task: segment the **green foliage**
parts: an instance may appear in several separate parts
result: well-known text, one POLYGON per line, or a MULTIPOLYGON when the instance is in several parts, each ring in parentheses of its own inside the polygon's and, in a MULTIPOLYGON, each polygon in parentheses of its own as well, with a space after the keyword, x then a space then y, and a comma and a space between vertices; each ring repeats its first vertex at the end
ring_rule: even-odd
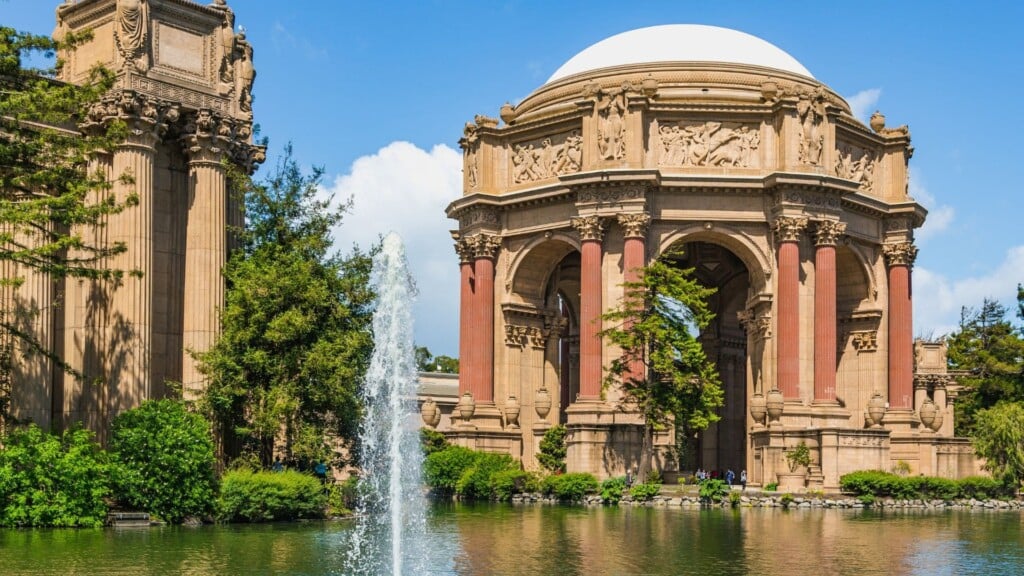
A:
POLYGON ((567 450, 566 445, 566 437, 567 431, 564 425, 556 425, 548 429, 545 433, 540 443, 537 458, 542 467, 553 473, 560 473, 565 471, 567 450))
POLYGON ((348 205, 334 208, 330 198, 322 198, 322 169, 303 174, 289 149, 264 183, 254 184, 240 177, 232 178, 237 192, 244 193, 248 228, 241 235, 244 247, 233 255, 224 272, 227 284, 226 303, 221 315, 222 333, 210 351, 199 355, 203 372, 211 378, 204 401, 220 431, 226 435, 225 445, 236 452, 248 450, 258 454, 264 467, 270 466, 274 438, 283 433, 285 458, 309 462, 332 460, 332 439, 349 440, 355 436, 361 411, 358 392, 372 352, 371 321, 374 295, 370 284, 371 256, 356 249, 346 256, 332 250, 332 230, 339 224, 348 205))
POLYGON ((106 455, 94 441, 91 433, 82 429, 70 429, 61 436, 49 435, 33 424, 24 429, 16 430, 3 439, 3 446, 0 450, 0 525, 10 527, 94 527, 103 525, 107 512, 105 500, 109 493, 106 455))
POLYGON ((984 476, 970 476, 957 480, 960 498, 988 499, 997 498, 1001 498, 1012 495, 1012 489, 1010 489, 1001 482, 993 478, 984 476))
POLYGON ((588 494, 597 492, 599 485, 595 477, 588 473, 569 473, 552 475, 543 479, 541 488, 544 493, 554 495, 557 499, 565 501, 578 501, 588 494))
POLYGON ((777 491, 778 487, 778 483, 776 482, 772 482, 765 484, 764 489, 766 491, 770 491, 772 492, 777 491))
POLYGON ((359 493, 359 478, 356 476, 352 476, 341 482, 332 482, 327 485, 327 515, 331 517, 348 516, 352 514, 352 510, 356 507, 359 493))
POLYGON ((858 496, 887 497, 898 499, 930 499, 951 500, 959 498, 995 498, 1007 495, 1007 488, 995 479, 981 477, 969 477, 956 481, 944 478, 927 476, 905 477, 882 471, 869 470, 850 473, 840 477, 841 490, 858 496))
POLYGON ((910 473, 911 469, 909 463, 903 460, 898 460, 894 466, 892 472, 900 476, 906 476, 910 473))
POLYGON ((482 452, 477 452, 472 464, 464 470, 456 485, 456 493, 463 498, 473 500, 487 500, 491 498, 493 485, 492 478, 497 473, 510 470, 519 470, 519 465, 508 454, 497 454, 482 452))
POLYGON ((790 493, 784 493, 780 498, 780 502, 783 508, 788 508, 795 500, 794 496, 790 493))
POLYGON ((718 479, 707 479, 700 483, 698 493, 700 500, 706 503, 712 503, 720 501, 729 491, 729 487, 725 481, 718 479))
POLYGON ((443 355, 437 356, 433 356, 427 347, 417 346, 415 349, 415 358, 417 366, 417 370, 421 372, 430 372, 452 374, 457 374, 459 370, 459 360, 443 355))
POLYGON ((626 477, 613 477, 605 480, 600 484, 600 495, 603 503, 608 504, 618 504, 626 487, 626 477))
POLYGON ((742 497, 740 493, 736 492, 730 491, 728 495, 730 506, 734 508, 738 507, 741 502, 742 497))
POLYGON ((433 453, 446 449, 450 446, 443 433, 437 431, 423 426, 420 430, 420 435, 421 445, 424 455, 428 456, 433 453))
POLYGON ((234 470, 226 473, 222 479, 219 507, 219 517, 225 521, 261 522, 323 517, 327 502, 327 496, 321 482, 313 476, 288 470, 282 472, 234 470))
POLYGON ((460 479, 466 470, 474 464, 478 453, 470 449, 459 446, 450 446, 446 449, 430 454, 424 459, 423 472, 426 484, 432 489, 441 493, 454 494, 460 479))
POLYGON ((650 484, 662 484, 663 480, 661 470, 653 469, 648 473, 647 477, 646 482, 650 484))
POLYGON ((785 457, 787 461, 790 472, 796 472, 798 467, 808 467, 811 463, 811 458, 809 449, 805 442, 801 441, 798 445, 785 453, 785 457))
POLYGON ((630 495, 634 500, 643 501, 647 501, 660 494, 661 482, 645 482, 647 483, 636 484, 630 488, 630 495))
MULTIPOLYGON (((959 329, 947 338, 949 368, 965 371, 957 380, 965 387, 958 396, 955 429, 958 436, 974 436, 976 414, 1001 402, 1024 402, 1024 333, 1007 319, 1007 309, 997 301, 985 299, 980 309, 963 308, 959 329)), ((1024 306, 1024 299, 1019 285, 1018 307, 1024 306)))
POLYGON ((172 524, 180 523, 186 516, 200 516, 212 511, 216 491, 214 474, 215 458, 209 422, 200 415, 188 412, 181 401, 167 399, 146 401, 137 408, 122 413, 113 421, 111 445, 112 458, 111 477, 115 497, 127 506, 149 512, 172 524))
POLYGON ((490 492, 493 498, 499 501, 506 501, 511 499, 513 495, 533 491, 537 486, 537 481, 535 477, 528 472, 514 468, 496 471, 491 477, 490 486, 490 492))
POLYGON ((1010 486, 1019 486, 1024 478, 1024 406, 1020 403, 1002 402, 991 408, 978 411, 975 416, 974 445, 976 453, 986 460, 984 468, 1010 486))

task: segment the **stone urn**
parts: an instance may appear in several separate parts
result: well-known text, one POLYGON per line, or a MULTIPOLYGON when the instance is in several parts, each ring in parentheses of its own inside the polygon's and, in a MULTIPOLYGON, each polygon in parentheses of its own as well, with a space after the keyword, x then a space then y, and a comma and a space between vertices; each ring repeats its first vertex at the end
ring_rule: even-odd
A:
POLYGON ((458 410, 460 415, 463 420, 465 425, 469 425, 472 417, 475 411, 475 400, 470 392, 465 392, 462 396, 458 404, 458 410))
POLYGON ((781 391, 776 388, 774 388, 768 392, 766 399, 766 410, 769 422, 777 422, 781 417, 784 407, 784 397, 781 391))
POLYGON ((649 98, 654 97, 657 92, 659 85, 658 81, 649 73, 641 82, 641 88, 644 95, 649 98))
POLYGON ((535 410, 541 422, 546 422, 546 418, 550 411, 552 404, 551 397, 546 387, 542 385, 537 391, 535 399, 535 410))
POLYGON ((871 116, 869 120, 869 125, 876 133, 881 131, 885 127, 885 123, 886 117, 878 111, 876 110, 871 116))
POLYGON ((931 431, 938 411, 936 406, 930 398, 924 401, 918 411, 918 415, 922 424, 931 431))
POLYGON ((436 427, 440 421, 441 413, 437 403, 432 398, 428 397, 423 403, 420 408, 421 417, 425 425, 432 428, 436 427))
POLYGON ((520 404, 516 396, 510 395, 505 403, 505 412, 507 427, 511 429, 518 429, 519 427, 518 422, 520 414, 520 404))
POLYGON ((869 400, 867 410, 870 427, 875 428, 880 427, 882 422, 883 417, 886 411, 886 402, 884 398, 880 393, 876 391, 869 400))
POLYGON ((765 424, 765 419, 767 415, 767 400, 762 394, 758 393, 751 397, 749 404, 750 406, 750 414, 756 424, 761 425, 765 424))
POLYGON ((943 413, 941 409, 936 406, 936 413, 933 421, 929 428, 933 431, 937 433, 941 428, 944 421, 943 413))
POLYGON ((499 114, 501 118, 506 124, 510 124, 515 119, 516 115, 513 107, 508 101, 500 108, 500 112, 499 114))

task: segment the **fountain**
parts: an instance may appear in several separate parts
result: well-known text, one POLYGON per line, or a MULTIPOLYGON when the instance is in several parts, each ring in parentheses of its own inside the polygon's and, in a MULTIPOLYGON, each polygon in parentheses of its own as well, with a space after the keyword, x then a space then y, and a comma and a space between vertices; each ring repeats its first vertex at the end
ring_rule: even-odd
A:
POLYGON ((357 574, 375 575, 382 574, 426 574, 425 517, 426 501, 422 492, 421 472, 422 454, 419 443, 416 402, 417 384, 412 325, 412 306, 415 290, 408 268, 401 238, 392 232, 383 241, 382 247, 373 264, 373 280, 377 294, 377 304, 373 320, 374 348, 363 391, 365 411, 360 433, 361 496, 357 511, 359 520, 348 553, 348 567, 357 574))

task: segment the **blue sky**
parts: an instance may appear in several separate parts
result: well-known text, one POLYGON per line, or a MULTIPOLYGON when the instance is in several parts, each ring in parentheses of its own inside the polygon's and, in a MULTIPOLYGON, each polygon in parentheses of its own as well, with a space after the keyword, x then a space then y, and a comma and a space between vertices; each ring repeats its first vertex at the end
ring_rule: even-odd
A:
MULTIPOLYGON (((271 138, 271 161, 290 140, 301 163, 327 168, 326 186, 340 196, 354 198, 355 210, 337 233, 340 245, 364 244, 393 228, 404 236, 421 293, 417 309, 416 340, 438 354, 457 354, 458 269, 447 231, 456 224, 443 216, 443 206, 459 195, 461 159, 456 143, 464 123, 479 112, 496 117, 502 102, 521 100, 575 53, 606 37, 635 28, 666 23, 696 23, 730 27, 758 36, 782 48, 867 115, 878 107, 891 125, 909 124, 913 136, 912 194, 931 211, 928 224, 918 235, 919 255, 915 269, 915 333, 934 336, 955 328, 962 305, 977 306, 986 295, 1012 305, 1016 284, 1024 281, 1024 246, 1020 140, 1023 124, 1019 109, 1024 71, 1024 37, 1017 28, 1024 17, 1024 3, 870 2, 754 2, 716 1, 616 2, 438 1, 399 2, 228 0, 256 50, 255 114, 263 134, 271 138)), ((0 3, 0 23, 39 33, 51 32, 57 0, 9 0, 0 3)))

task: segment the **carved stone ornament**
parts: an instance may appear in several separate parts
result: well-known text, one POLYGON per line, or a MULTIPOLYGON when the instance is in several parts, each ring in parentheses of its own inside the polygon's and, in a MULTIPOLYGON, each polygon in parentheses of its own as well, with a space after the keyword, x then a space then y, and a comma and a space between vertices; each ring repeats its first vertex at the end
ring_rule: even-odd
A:
POLYGON ((861 189, 867 192, 872 192, 875 184, 875 175, 877 164, 877 155, 872 151, 849 144, 842 144, 838 147, 834 170, 836 175, 841 178, 858 182, 861 189))
POLYGON ((840 238, 845 232, 846 224, 841 222, 829 220, 817 222, 815 230, 815 246, 835 246, 840 238))
POLYGON ((529 345, 531 348, 541 350, 545 349, 551 330, 547 327, 516 325, 515 324, 505 324, 505 343, 509 346, 523 348, 529 345))
POLYGON ((808 217, 777 217, 773 223, 773 228, 778 242, 799 242, 801 233, 807 228, 808 222, 808 217))
POLYGON ((812 165, 820 165, 824 146, 824 135, 822 129, 822 124, 826 116, 827 99, 823 87, 819 86, 813 90, 801 94, 796 105, 798 117, 800 124, 799 159, 802 163, 812 165))
POLYGON ((756 340, 764 340, 771 337, 771 316, 769 312, 758 313, 753 309, 745 309, 737 312, 737 318, 740 323, 748 335, 752 335, 756 340))
POLYGON ((850 333, 852 345, 857 352, 872 352, 877 351, 878 347, 877 335, 877 331, 873 330, 868 330, 866 331, 854 331, 850 333))
POLYGON ((499 236, 484 234, 479 234, 474 237, 474 257, 478 259, 483 258, 494 259, 501 245, 501 239, 499 236))
POLYGON ((115 120, 126 123, 128 130, 126 143, 143 146, 152 146, 165 135, 170 127, 179 121, 181 114, 178 105, 151 97, 132 90, 120 90, 108 94, 90 106, 83 121, 79 127, 84 131, 95 131, 115 120))
POLYGON ((582 138, 578 130, 574 130, 567 134, 543 138, 539 143, 522 143, 514 145, 512 153, 512 177, 515 184, 537 181, 580 171, 582 163, 582 138))
POLYGON ((454 247, 462 264, 473 263, 475 251, 475 237, 460 237, 456 239, 454 247))
POLYGON ((599 156, 605 160, 619 160, 624 158, 626 153, 625 117, 626 107, 625 89, 616 89, 609 92, 600 94, 596 109, 598 116, 598 134, 597 143, 599 156))
POLYGON ((246 40, 244 29, 235 36, 235 48, 234 56, 235 72, 235 96, 239 111, 251 118, 252 112, 252 89, 256 75, 253 60, 253 49, 250 43, 246 40))
POLYGON ((649 165, 672 166, 754 167, 759 164, 757 152, 760 142, 760 134, 756 126, 741 124, 726 125, 720 122, 710 121, 699 123, 687 123, 681 122, 659 124, 657 118, 651 122, 648 140, 649 165))
POLYGON ((218 72, 220 95, 228 95, 235 85, 235 70, 236 48, 234 28, 234 14, 231 9, 224 4, 216 4, 212 7, 223 10, 224 16, 220 29, 217 31, 218 47, 220 51, 220 64, 218 72))
POLYGON ((624 231, 625 238, 644 238, 651 219, 649 215, 641 213, 639 214, 618 214, 617 221, 624 231))
POLYGON ((916 257, 918 250, 911 242, 904 242, 900 243, 883 245, 883 253, 888 266, 912 266, 916 257))
POLYGON ((462 210, 458 214, 458 219, 461 227, 464 228, 479 224, 486 225, 498 225, 500 220, 497 210, 494 207, 475 205, 462 210))
POLYGON ((149 68, 149 61, 146 46, 149 36, 150 21, 148 0, 116 0, 114 34, 118 50, 124 60, 124 67, 144 74, 149 68))
POLYGON ((642 186, 620 186, 616 187, 603 187, 585 188, 579 191, 578 195, 577 202, 581 204, 590 204, 594 203, 608 205, 620 204, 627 201, 644 199, 646 195, 646 188, 642 186))
POLYGON ((600 242, 602 240, 606 224, 606 219, 596 216, 589 216, 585 217, 575 217, 571 219, 571 224, 579 235, 581 241, 596 241, 600 242))

